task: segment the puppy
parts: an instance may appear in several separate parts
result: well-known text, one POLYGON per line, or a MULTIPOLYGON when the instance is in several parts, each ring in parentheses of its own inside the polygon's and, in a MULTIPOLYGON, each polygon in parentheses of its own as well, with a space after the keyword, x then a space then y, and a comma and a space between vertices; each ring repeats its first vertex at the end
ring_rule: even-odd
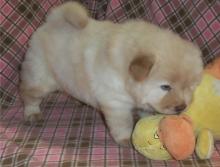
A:
POLYGON ((25 107, 24 112, 25 119, 28 121, 35 121, 41 118, 39 106, 42 99, 49 93, 56 90, 65 91, 76 98, 102 111, 111 134, 117 143, 122 144, 127 144, 131 135, 133 127, 132 109, 136 107, 151 111, 155 111, 166 114, 177 114, 185 110, 190 103, 193 91, 200 81, 203 67, 201 57, 201 52, 195 45, 182 39, 171 31, 160 28, 145 21, 136 20, 131 20, 121 24, 115 24, 109 21, 97 21, 89 18, 85 9, 79 4, 75 2, 68 2, 52 10, 48 16, 46 22, 33 34, 27 54, 22 66, 21 77, 21 84, 20 88, 25 107))

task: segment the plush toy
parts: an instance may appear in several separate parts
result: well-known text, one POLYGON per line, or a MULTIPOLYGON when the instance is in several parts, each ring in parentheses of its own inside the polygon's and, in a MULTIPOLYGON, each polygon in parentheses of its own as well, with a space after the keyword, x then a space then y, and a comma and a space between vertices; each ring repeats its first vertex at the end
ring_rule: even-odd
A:
POLYGON ((200 159, 207 159, 211 157, 214 146, 214 140, 220 140, 220 57, 212 63, 207 66, 204 73, 203 80, 194 93, 193 101, 186 113, 192 120, 194 125, 195 133, 197 135, 196 152, 200 159))
POLYGON ((193 153, 195 146, 195 138, 193 130, 192 123, 189 117, 184 115, 179 116, 173 115, 171 116, 159 115, 152 116, 143 118, 136 124, 132 137, 134 147, 142 154, 147 157, 151 159, 158 160, 165 160, 173 158, 177 160, 181 160, 186 158, 193 153))
POLYGON ((197 154, 200 159, 207 159, 211 157, 214 146, 214 140, 220 140, 220 58, 218 58, 210 65, 206 67, 202 81, 194 93, 193 100, 191 105, 185 115, 175 116, 168 116, 160 115, 143 118, 136 124, 132 137, 133 144, 136 149, 142 154, 149 158, 157 160, 165 160, 173 158, 179 160, 184 159, 189 156, 193 151, 195 145, 197 154), (195 144, 195 135, 196 137, 196 147, 195 144), (191 133, 194 129, 194 135, 191 133), (193 127, 191 126, 193 123, 193 127))
POLYGON ((158 130, 160 120, 164 117, 161 115, 157 115, 153 116, 145 117, 139 120, 135 126, 132 136, 132 142, 136 150, 140 153, 148 158, 155 160, 164 160, 169 159, 172 157, 171 156, 164 147, 163 143, 161 143, 160 139, 159 141, 158 130))

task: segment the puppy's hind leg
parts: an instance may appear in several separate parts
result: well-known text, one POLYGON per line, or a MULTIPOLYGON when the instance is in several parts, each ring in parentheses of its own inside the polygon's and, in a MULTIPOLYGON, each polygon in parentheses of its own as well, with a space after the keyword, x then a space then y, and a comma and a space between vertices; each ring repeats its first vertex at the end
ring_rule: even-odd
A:
POLYGON ((46 64, 46 62, 42 55, 36 55, 30 52, 26 55, 26 58, 22 65, 20 91, 21 98, 23 99, 24 105, 24 116, 26 121, 30 123, 42 120, 42 117, 39 106, 43 98, 51 92, 57 90, 58 90, 58 88, 57 84, 53 78, 46 64))
POLYGON ((31 123, 43 120, 40 110, 40 104, 43 98, 47 93, 47 92, 49 93, 50 92, 42 89, 44 88, 36 87, 32 87, 26 86, 26 85, 22 83, 20 89, 20 93, 23 100, 24 106, 24 117, 26 122, 31 123))

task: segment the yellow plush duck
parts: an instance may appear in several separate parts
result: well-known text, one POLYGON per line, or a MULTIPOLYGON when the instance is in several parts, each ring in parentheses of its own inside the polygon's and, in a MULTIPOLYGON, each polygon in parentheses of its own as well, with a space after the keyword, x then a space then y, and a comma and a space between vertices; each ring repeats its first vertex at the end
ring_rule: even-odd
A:
POLYGON ((214 140, 220 140, 220 57, 213 62, 213 63, 206 67, 202 81, 194 93, 193 101, 185 116, 168 116, 158 115, 150 117, 146 117, 137 122, 132 137, 133 144, 136 149, 142 154, 150 159, 161 160, 171 159, 172 158, 182 160, 180 159, 184 159, 190 155, 195 147, 197 155, 201 159, 207 159, 211 157, 214 146, 214 140), (184 141, 179 143, 175 141, 179 141, 182 139, 184 141), (189 122, 192 122, 193 126, 189 126, 192 124, 189 122), (194 136, 192 134, 194 128, 194 136), (195 142, 195 136, 197 139, 195 142))
POLYGON ((197 155, 202 159, 205 159, 210 158, 213 148, 214 144, 214 140, 220 140, 220 56, 219 58, 214 61, 214 62, 207 66, 204 72, 203 80, 194 93, 194 96, 193 101, 190 107, 186 113, 189 117, 190 116, 193 122, 195 131, 197 136, 196 151, 197 155))

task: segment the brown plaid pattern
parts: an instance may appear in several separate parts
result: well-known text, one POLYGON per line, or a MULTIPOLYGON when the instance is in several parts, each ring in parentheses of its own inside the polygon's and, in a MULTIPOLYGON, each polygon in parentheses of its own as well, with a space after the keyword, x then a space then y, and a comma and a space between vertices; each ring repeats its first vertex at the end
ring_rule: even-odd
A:
MULTIPOLYGON (((0 30, 0 101, 0 166, 71 166, 128 166, 183 166, 211 166, 216 167, 220 166, 220 143, 216 141, 214 155, 210 160, 202 161, 197 159, 195 155, 184 161, 154 161, 144 158, 131 148, 123 148, 114 143, 107 130, 98 112, 88 106, 81 103, 64 94, 55 93, 46 98, 41 107, 46 121, 31 126, 23 125, 22 103, 20 99, 18 90, 19 80, 19 70, 28 46, 28 41, 32 33, 42 24, 49 9, 64 2, 66 0, 9 0, 11 1, 0 0, 0 21, 1 25, 0 30)), ((184 38, 191 40, 198 44, 203 53, 203 59, 205 64, 220 54, 220 0, 177 0, 173 1, 155 0, 82 0, 81 2, 88 8, 90 15, 94 18, 101 20, 107 19, 117 22, 122 22, 129 18, 142 18, 166 28, 170 28, 178 33, 184 38)))
POLYGON ((119 166, 124 167, 140 167, 145 166, 166 167, 183 167, 200 166, 207 167, 209 166, 218 167, 220 163, 220 154, 219 150, 220 146, 220 142, 216 142, 214 154, 211 159, 203 161, 197 159, 195 155, 186 160, 182 161, 168 160, 170 161, 154 161, 146 158, 137 153, 134 149, 119 147, 109 135, 108 131, 104 125, 100 114, 92 108, 75 100, 68 95, 57 93, 53 93, 43 101, 41 107, 45 121, 31 126, 24 124, 23 119, 22 108, 20 104, 5 111, 2 115, 0 126, 0 163, 3 167, 20 166, 50 166, 70 167, 83 166, 101 167, 108 166, 115 167, 119 166))

